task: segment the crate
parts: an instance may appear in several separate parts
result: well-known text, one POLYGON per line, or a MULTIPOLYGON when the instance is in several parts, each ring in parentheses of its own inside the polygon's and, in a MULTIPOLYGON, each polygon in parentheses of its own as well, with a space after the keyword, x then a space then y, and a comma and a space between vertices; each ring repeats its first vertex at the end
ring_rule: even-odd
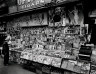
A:
POLYGON ((51 72, 51 74, 64 74, 64 71, 58 68, 56 68, 52 67, 51 72))
POLYGON ((42 70, 36 69, 36 74, 42 74, 42 70))
POLYGON ((41 72, 43 73, 41 74, 51 74, 49 73, 41 72))
POLYGON ((42 72, 49 74, 50 74, 51 70, 51 67, 49 66, 43 65, 42 68, 42 72))
POLYGON ((30 70, 35 73, 36 71, 35 67, 34 66, 30 66, 30 70))
POLYGON ((42 64, 34 62, 32 63, 35 68, 41 70, 42 70, 42 64))
POLYGON ((64 71, 64 74, 73 74, 73 73, 68 71, 64 71))

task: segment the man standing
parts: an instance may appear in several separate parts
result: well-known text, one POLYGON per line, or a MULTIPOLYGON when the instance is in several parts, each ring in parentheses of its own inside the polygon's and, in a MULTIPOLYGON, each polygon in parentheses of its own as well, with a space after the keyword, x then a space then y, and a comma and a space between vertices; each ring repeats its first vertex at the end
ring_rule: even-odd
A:
POLYGON ((8 65, 9 61, 9 47, 8 43, 10 39, 9 37, 8 39, 8 35, 4 42, 3 47, 4 60, 4 65, 8 65))
POLYGON ((3 49, 4 59, 4 65, 8 65, 9 61, 9 50, 8 41, 6 40, 3 45, 3 49))

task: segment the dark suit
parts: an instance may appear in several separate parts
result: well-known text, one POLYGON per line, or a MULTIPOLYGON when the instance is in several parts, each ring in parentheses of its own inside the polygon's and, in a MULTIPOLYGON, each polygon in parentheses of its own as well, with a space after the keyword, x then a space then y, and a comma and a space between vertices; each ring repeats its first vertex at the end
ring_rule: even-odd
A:
POLYGON ((3 47, 4 60, 4 65, 8 64, 9 62, 9 47, 7 42, 4 42, 3 47))

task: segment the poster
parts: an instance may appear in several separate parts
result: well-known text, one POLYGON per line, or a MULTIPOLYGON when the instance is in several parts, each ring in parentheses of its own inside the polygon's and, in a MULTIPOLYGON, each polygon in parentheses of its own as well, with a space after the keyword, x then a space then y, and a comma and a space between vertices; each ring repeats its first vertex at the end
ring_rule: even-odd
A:
POLYGON ((46 12, 42 13, 32 14, 31 19, 28 23, 29 25, 27 26, 33 26, 44 25, 48 25, 48 18, 47 20, 48 16, 47 18, 47 13, 46 12))

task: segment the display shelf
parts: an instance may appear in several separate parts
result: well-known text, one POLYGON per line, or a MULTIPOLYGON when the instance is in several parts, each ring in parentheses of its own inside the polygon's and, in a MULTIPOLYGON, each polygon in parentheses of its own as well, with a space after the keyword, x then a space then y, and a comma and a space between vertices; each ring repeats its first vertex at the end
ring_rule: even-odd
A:
MULTIPOLYGON (((20 58, 19 59, 23 59, 27 61, 34 62, 39 64, 46 65, 46 66, 54 67, 55 68, 61 69, 65 71, 68 71, 68 72, 73 72, 78 74, 83 74, 83 73, 80 73, 82 71, 78 72, 78 70, 76 72, 72 71, 69 69, 67 70, 67 68, 64 69, 63 68, 61 68, 62 62, 63 60, 66 60, 70 62, 70 61, 77 61, 77 62, 81 62, 81 63, 90 63, 90 62, 84 60, 79 60, 78 58, 77 60, 73 60, 73 59, 62 58, 60 67, 55 66, 51 64, 47 64, 43 62, 41 63, 41 62, 38 62, 38 60, 36 61, 32 59, 31 61, 30 59, 22 58, 19 56, 20 58)), ((21 54, 18 52, 19 50, 17 51, 11 52, 14 53, 13 55, 15 54, 16 56, 15 56, 15 59, 14 59, 14 57, 13 58, 14 60, 17 59, 18 60, 18 55, 16 55, 16 54, 18 54, 18 53, 21 54), (15 53, 15 52, 17 52, 15 53)), ((45 57, 46 55, 44 55, 45 57)), ((51 57, 51 56, 48 56, 51 57)), ((20 51, 21 52, 21 51, 20 51)), ((38 56, 37 56, 38 57, 38 56)), ((54 57, 53 57, 54 58, 54 57)), ((18 61, 17 62, 18 62, 18 61)), ((52 62, 52 61, 51 61, 52 62)), ((29 65, 28 66, 29 66, 29 65)))
POLYGON ((46 25, 42 25, 30 26, 24 26, 21 28, 39 28, 48 27, 47 23, 46 25))
POLYGON ((7 34, 7 32, 0 32, 0 34, 7 34))
POLYGON ((21 53, 23 51, 13 50, 8 50, 11 52, 20 52, 21 53))
POLYGON ((90 55, 86 55, 80 54, 78 55, 83 56, 90 57, 90 55))
POLYGON ((79 35, 81 34, 71 33, 66 33, 66 35, 79 35))
POLYGON ((12 13, 5 14, 0 16, 0 18, 8 17, 20 14, 28 12, 33 11, 44 9, 48 9, 49 7, 49 9, 53 7, 56 7, 61 6, 65 4, 71 3, 75 3, 76 2, 77 3, 82 1, 80 0, 68 0, 58 3, 53 4, 51 3, 47 5, 47 4, 41 7, 36 8, 23 11, 19 11, 12 13), (50 4, 51 4, 51 5, 50 6, 50 4))
POLYGON ((80 25, 74 25, 68 24, 70 25, 60 26, 48 26, 51 28, 58 28, 69 27, 80 27, 80 25))
MULTIPOLYGON (((65 59, 66 58, 62 58, 61 62, 60 67, 55 66, 51 64, 47 64, 43 63, 45 62, 41 63, 37 61, 24 58, 20 58, 20 59, 24 59, 24 60, 33 62, 44 65, 57 68, 60 69, 67 71, 78 73, 79 74, 84 74, 79 72, 76 71, 76 72, 68 69, 68 71, 67 68, 66 69, 62 68, 61 67, 62 63, 65 59)), ((67 59, 66 60, 70 62, 71 61, 75 61, 80 62, 91 63, 89 62, 84 60, 80 60, 76 59, 78 60, 67 59)), ((16 51, 15 50, 15 52, 16 52, 16 51)), ((18 52, 17 51, 17 53, 18 53, 18 52)), ((18 57, 17 56, 17 58, 18 58, 18 57)), ((52 62, 52 61, 51 60, 51 62, 52 62)))
POLYGON ((73 72, 79 74, 83 74, 81 73, 80 73, 69 70, 57 67, 50 65, 45 64, 34 61, 29 60, 27 59, 23 59, 29 61, 40 64, 48 66, 59 69, 70 72, 73 72))

